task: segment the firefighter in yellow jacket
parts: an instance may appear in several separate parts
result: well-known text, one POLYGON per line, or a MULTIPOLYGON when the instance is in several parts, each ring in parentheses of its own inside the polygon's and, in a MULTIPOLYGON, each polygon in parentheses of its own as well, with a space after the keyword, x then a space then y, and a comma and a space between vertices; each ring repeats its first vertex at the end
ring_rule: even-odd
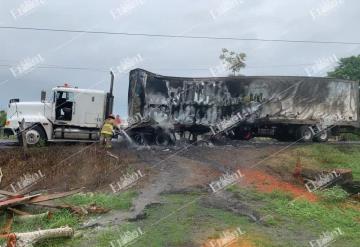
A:
POLYGON ((112 146, 112 142, 111 142, 113 135, 113 131, 115 124, 115 118, 113 115, 109 115, 106 120, 105 120, 101 130, 100 141, 100 143, 101 145, 105 145, 106 148, 111 148, 112 146))

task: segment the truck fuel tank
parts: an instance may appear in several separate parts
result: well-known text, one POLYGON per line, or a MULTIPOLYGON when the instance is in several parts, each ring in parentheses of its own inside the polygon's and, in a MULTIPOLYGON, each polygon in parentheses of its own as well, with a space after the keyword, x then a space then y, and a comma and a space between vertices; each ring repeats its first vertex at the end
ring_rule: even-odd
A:
POLYGON ((70 139, 89 140, 95 140, 99 139, 99 131, 97 130, 92 130, 77 128, 65 128, 59 127, 54 130, 54 135, 55 139, 70 139))

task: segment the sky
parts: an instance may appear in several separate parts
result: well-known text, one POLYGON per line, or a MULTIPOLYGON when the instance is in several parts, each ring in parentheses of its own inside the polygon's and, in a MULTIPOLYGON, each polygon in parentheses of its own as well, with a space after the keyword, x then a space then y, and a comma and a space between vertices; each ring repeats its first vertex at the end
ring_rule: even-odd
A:
MULTIPOLYGON (((194 77, 225 76, 229 74, 218 59, 222 48, 246 53, 246 67, 240 73, 247 76, 260 75, 326 76, 326 72, 333 70, 340 58, 360 54, 360 45, 295 43, 225 40, 188 39, 96 34, 71 33, 5 29, 0 29, 0 109, 6 109, 10 98, 19 98, 23 101, 36 101, 40 99, 40 90, 46 90, 49 96, 52 88, 65 83, 82 88, 108 90, 110 82, 109 70, 115 71, 115 112, 126 118, 127 107, 128 71, 135 68, 141 68, 163 75, 194 77)), ((331 41, 360 42, 360 33, 354 28, 360 21, 360 2, 353 0, 171 0, 46 0, 0 0, 0 27, 7 26, 98 31, 197 36, 231 37, 244 38, 331 41)))

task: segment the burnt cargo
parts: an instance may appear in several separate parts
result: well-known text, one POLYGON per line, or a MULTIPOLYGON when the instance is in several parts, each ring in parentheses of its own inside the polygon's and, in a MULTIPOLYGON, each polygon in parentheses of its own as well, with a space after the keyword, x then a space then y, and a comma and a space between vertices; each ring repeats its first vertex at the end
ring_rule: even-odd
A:
POLYGON ((193 125, 212 126, 231 117, 239 112, 243 114, 256 112, 252 121, 257 121, 273 123, 310 124, 321 122, 331 122, 340 125, 358 127, 359 93, 359 87, 358 82, 331 78, 305 77, 281 76, 246 76, 226 77, 192 78, 171 77, 154 74, 141 69, 135 69, 130 72, 130 78, 128 104, 128 111, 130 119, 150 119, 157 123, 161 123, 181 125, 193 125))

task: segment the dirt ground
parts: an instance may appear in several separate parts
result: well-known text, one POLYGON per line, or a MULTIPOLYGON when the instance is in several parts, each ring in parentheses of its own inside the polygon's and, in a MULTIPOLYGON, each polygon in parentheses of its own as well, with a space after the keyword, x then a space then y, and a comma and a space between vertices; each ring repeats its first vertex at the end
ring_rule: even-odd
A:
MULTIPOLYGON (((34 173, 40 171, 46 176, 34 186, 30 190, 43 190, 62 191, 82 187, 90 191, 110 191, 109 184, 119 179, 126 171, 139 169, 152 175, 150 179, 144 179, 150 184, 161 177, 164 181, 159 182, 159 192, 181 190, 191 187, 203 187, 224 173, 246 168, 267 170, 266 162, 261 161, 273 153, 282 149, 286 145, 244 144, 221 146, 192 146, 188 148, 181 146, 169 147, 129 148, 123 144, 117 145, 109 152, 94 145, 55 145, 48 147, 31 149, 27 157, 25 157, 20 147, 0 149, 0 164, 3 174, 2 189, 11 189, 9 185, 16 182, 19 177, 27 173, 34 173)), ((270 174, 275 172, 270 170, 270 174)))
MULTIPOLYGON (((110 153, 93 144, 89 145, 55 145, 48 147, 31 149, 26 158, 20 147, 8 149, 0 149, 0 165, 4 174, 1 184, 1 188, 11 191, 10 184, 14 183, 26 173, 33 173, 39 171, 46 176, 28 190, 66 191, 71 189, 83 187, 85 191, 96 191, 112 193, 110 184, 116 182, 126 173, 139 170, 145 175, 134 187, 139 193, 133 202, 133 207, 130 212, 126 212, 113 210, 107 214, 91 222, 101 228, 106 228, 120 225, 129 219, 138 219, 146 207, 153 204, 162 203, 160 195, 191 192, 193 191, 210 192, 209 183, 216 180, 225 173, 229 174, 239 171, 245 176, 238 184, 245 187, 254 188, 263 192, 271 192, 275 190, 280 190, 291 193, 295 197, 303 197, 310 201, 317 201, 316 196, 306 191, 305 187, 294 178, 293 173, 296 163, 292 163, 285 169, 276 166, 277 153, 285 149, 292 149, 286 143, 238 142, 233 142, 226 145, 217 146, 211 145, 160 147, 129 147, 125 144, 115 144, 110 153)), ((248 202, 240 200, 227 191, 223 191, 210 197, 202 198, 200 203, 205 207, 217 208, 248 217, 250 221, 261 222, 263 215, 258 214, 256 210, 257 206, 255 202, 248 202)), ((229 246, 253 246, 245 239, 241 245, 234 244, 229 246)))
MULTIPOLYGON (((111 192, 110 184, 119 180, 126 172, 140 169, 146 176, 137 185, 140 195, 134 203, 134 210, 131 215, 135 217, 149 204, 159 202, 159 194, 188 190, 209 190, 209 183, 225 173, 232 173, 239 169, 245 173, 247 178, 242 182, 251 185, 264 179, 260 176, 267 176, 275 186, 279 185, 276 171, 269 169, 264 159, 284 148, 287 144, 271 145, 259 143, 240 142, 224 146, 191 146, 187 148, 183 146, 168 147, 129 148, 124 144, 117 144, 109 153, 95 145, 55 145, 48 147, 31 149, 27 158, 19 147, 0 150, 0 163, 4 176, 2 182, 2 188, 11 191, 10 184, 15 184, 21 176, 27 173, 31 174, 39 171, 46 176, 28 189, 29 191, 44 190, 53 192, 58 191, 64 191, 76 188, 83 188, 87 191, 94 191, 111 192), (255 174, 260 178, 255 180, 255 174)), ((110 215, 103 218, 101 223, 105 225, 112 224, 117 224, 129 215, 120 218, 110 215)), ((269 186, 260 188, 269 191, 269 186)), ((304 189, 300 190, 295 193, 299 193, 304 189)), ((284 185, 285 189, 290 189, 284 185)))

